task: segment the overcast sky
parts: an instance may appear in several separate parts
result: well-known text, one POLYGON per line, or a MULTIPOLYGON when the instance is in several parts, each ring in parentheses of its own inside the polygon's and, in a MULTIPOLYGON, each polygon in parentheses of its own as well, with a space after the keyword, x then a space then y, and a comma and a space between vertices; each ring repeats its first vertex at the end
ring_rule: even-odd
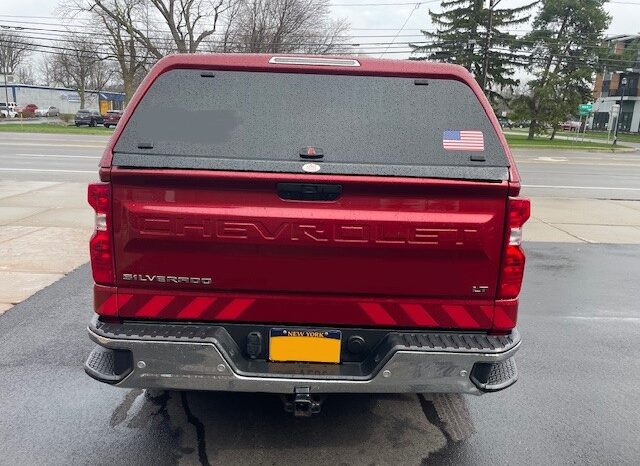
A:
MULTIPOLYGON (((428 8, 439 9, 440 0, 425 1, 415 10, 415 4, 405 5, 412 0, 331 0, 334 17, 348 19, 352 28, 351 33, 354 37, 353 43, 380 42, 390 42, 401 27, 406 22, 405 28, 394 41, 401 47, 411 41, 419 41, 421 37, 419 33, 419 28, 431 28, 428 12, 428 8), (370 4, 373 3, 394 3, 402 5, 390 6, 340 6, 347 4, 370 4), (386 37, 362 37, 364 36, 388 36, 386 37), (383 28, 387 30, 377 30, 383 28)), ((9 18, 8 15, 23 16, 55 16, 58 0, 0 0, 0 22, 11 19, 28 21, 30 18, 9 18)), ((635 34, 640 33, 638 22, 640 15, 640 0, 617 0, 636 4, 607 4, 606 8, 613 18, 607 34, 635 34)), ((503 0, 500 6, 518 6, 527 2, 523 0, 503 0)), ((387 54, 388 58, 403 58, 407 55, 387 54)), ((41 18, 36 21, 57 21, 53 18, 48 19, 41 18)), ((397 50, 398 45, 393 45, 388 51, 397 50)), ((384 47, 374 50, 385 51, 384 47)), ((372 50, 371 46, 366 50, 372 50)))

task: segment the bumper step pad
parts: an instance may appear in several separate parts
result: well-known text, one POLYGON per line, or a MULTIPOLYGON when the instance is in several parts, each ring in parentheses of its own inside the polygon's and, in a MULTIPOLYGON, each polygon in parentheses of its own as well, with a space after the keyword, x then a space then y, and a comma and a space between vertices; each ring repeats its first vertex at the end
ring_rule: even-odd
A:
POLYGON ((477 363, 472 371, 471 378, 478 388, 485 391, 494 391, 501 390, 513 384, 517 381, 518 374, 515 359, 512 357, 503 361, 494 363, 477 363))
POLYGON ((132 369, 131 364, 132 359, 129 352, 110 349, 97 345, 89 355, 85 363, 85 372, 92 377, 98 380, 108 383, 116 383, 120 381, 130 373, 132 369))

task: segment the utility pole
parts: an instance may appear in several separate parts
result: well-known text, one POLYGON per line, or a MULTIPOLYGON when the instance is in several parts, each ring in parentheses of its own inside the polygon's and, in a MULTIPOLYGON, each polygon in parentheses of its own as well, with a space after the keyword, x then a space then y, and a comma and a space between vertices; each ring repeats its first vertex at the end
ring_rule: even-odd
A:
POLYGON ((627 76, 622 77, 620 82, 622 89, 620 100, 618 117, 616 119, 616 123, 614 133, 613 145, 617 145, 617 137, 618 131, 620 124, 620 120, 622 116, 623 104, 624 95, 626 91, 627 81, 627 76))
POLYGON ((7 106, 8 109, 9 105, 8 95, 7 76, 7 69, 5 64, 5 68, 3 70, 4 81, 5 95, 5 103, 7 106))
POLYGON ((484 54, 483 72, 482 83, 482 88, 486 95, 487 89, 487 78, 489 62, 489 53, 491 46, 492 35, 493 17, 493 12, 495 7, 499 4, 501 0, 489 0, 489 11, 487 31, 487 35, 484 54))

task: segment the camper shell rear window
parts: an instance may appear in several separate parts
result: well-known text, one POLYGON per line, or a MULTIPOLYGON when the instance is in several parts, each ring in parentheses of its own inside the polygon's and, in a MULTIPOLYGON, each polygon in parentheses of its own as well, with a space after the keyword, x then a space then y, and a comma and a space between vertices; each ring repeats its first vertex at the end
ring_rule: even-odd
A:
POLYGON ((464 83, 454 79, 422 79, 391 77, 182 69, 173 69, 160 75, 143 96, 114 147, 113 165, 131 167, 237 170, 302 173, 306 164, 313 163, 320 173, 496 180, 508 179, 508 159, 493 126, 474 92, 464 83), (310 160, 303 155, 314 153, 323 157, 310 160))

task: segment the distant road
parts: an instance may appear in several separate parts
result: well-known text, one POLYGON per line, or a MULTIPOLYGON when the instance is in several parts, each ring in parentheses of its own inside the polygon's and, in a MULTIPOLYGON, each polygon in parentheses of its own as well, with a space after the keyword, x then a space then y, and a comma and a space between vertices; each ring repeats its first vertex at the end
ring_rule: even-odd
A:
MULTIPOLYGON (((523 193, 532 196, 614 199, 640 199, 640 152, 622 153, 587 152, 574 150, 516 149, 515 153, 524 186, 523 193)), ((0 180, 34 180, 87 182, 97 178, 97 165, 108 138, 101 136, 89 136, 37 134, 0 133, 0 180)))
POLYGON ((599 152, 588 152, 572 150, 531 150, 519 149, 514 151, 523 183, 523 192, 530 196, 541 196, 608 199, 633 199, 640 200, 640 152, 611 153, 599 152))
POLYGON ((109 138, 101 136, 86 136, 22 133, 0 133, 0 180, 68 181, 86 182, 97 179, 97 165, 109 138))

